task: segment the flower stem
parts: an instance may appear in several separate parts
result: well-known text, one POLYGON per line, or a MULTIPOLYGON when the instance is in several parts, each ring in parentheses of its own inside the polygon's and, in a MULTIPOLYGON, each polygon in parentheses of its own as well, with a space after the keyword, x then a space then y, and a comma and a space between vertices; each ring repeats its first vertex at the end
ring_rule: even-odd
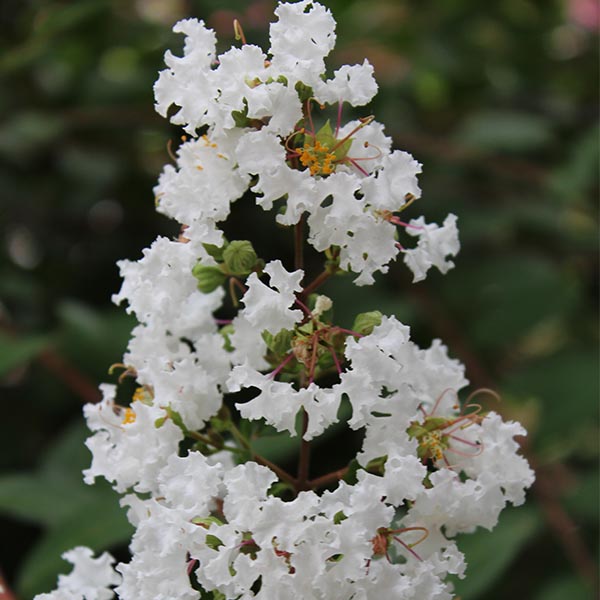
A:
POLYGON ((348 466, 343 468, 319 477, 312 480, 308 481, 308 485, 310 489, 316 489, 327 486, 331 483, 336 482, 342 479, 346 475, 348 471, 348 466))
POLYGON ((326 269, 306 286, 301 293, 301 297, 307 298, 306 297, 321 286, 325 281, 331 277, 333 273, 330 269, 326 269))

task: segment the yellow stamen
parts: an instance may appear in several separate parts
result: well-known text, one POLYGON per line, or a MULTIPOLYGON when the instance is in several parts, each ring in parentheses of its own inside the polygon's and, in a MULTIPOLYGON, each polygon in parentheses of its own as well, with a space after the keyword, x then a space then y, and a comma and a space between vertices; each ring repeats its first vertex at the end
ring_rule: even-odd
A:
POLYGON ((329 151, 329 148, 317 140, 313 144, 305 143, 299 157, 301 164, 309 169, 311 175, 329 175, 334 171, 335 167, 334 162, 336 158, 335 154, 329 151))
POLYGON ((130 424, 136 421, 136 414, 134 410, 129 407, 127 407, 124 411, 124 416, 122 422, 122 424, 130 424))

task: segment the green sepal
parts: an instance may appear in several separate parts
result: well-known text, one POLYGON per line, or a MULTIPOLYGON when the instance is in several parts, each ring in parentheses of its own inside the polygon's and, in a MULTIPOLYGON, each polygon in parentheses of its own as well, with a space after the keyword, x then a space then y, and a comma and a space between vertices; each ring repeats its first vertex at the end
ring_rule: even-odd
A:
POLYGON ((223 262, 223 253, 228 244, 228 240, 224 239, 224 243, 220 246, 213 244, 203 243, 202 245, 208 254, 218 262, 223 262))
POLYGON ((280 356, 286 354, 290 350, 292 341, 293 332, 282 328, 275 336, 266 330, 262 332, 262 336, 267 346, 275 355, 280 356))
POLYGON ((421 424, 414 422, 408 427, 407 432, 410 439, 418 439, 428 432, 428 430, 424 428, 421 424))
POLYGON ((234 348, 233 344, 232 344, 230 336, 235 332, 234 328, 232 324, 227 324, 220 328, 218 332, 224 339, 224 343, 223 345, 224 349, 228 352, 233 352, 234 348))
POLYGON ((301 102, 304 103, 310 99, 314 96, 314 92, 312 87, 305 84, 299 81, 295 84, 295 89, 301 102))
POLYGON ((250 126, 250 120, 248 117, 248 101, 244 98, 243 100, 244 106, 242 110, 232 111, 232 117, 236 126, 242 128, 250 126))
POLYGON ((224 544, 219 538, 209 533, 206 537, 205 541, 207 546, 213 550, 218 550, 220 546, 223 546, 224 544))
POLYGON ((387 461, 387 455, 385 455, 372 460, 370 460, 365 469, 367 472, 383 476, 385 473, 385 465, 387 461))
POLYGON ((219 267, 202 265, 201 263, 198 263, 193 267, 192 272, 193 276, 197 279, 197 288, 204 293, 210 293, 225 283, 226 279, 226 276, 219 267))
POLYGON ((169 419, 184 432, 188 431, 188 430, 184 423, 180 413, 173 409, 168 405, 165 410, 169 419))
POLYGON ((424 425, 423 425, 427 432, 430 432, 438 429, 442 429, 448 424, 448 419, 444 417, 427 417, 425 421, 424 425))
POLYGON ((344 513, 343 511, 338 511, 334 516, 333 520, 335 525, 337 525, 348 518, 344 513))
POLYGON ((326 122, 316 134, 314 140, 319 142, 324 146, 330 149, 334 147, 336 143, 336 139, 332 128, 329 119, 326 122))
POLYGON ((302 325, 297 328, 297 332, 303 335, 311 336, 314 331, 314 325, 312 320, 302 325))
POLYGON ((223 250, 223 259, 226 266, 230 273, 236 275, 247 275, 253 270, 256 265, 258 258, 251 242, 246 240, 237 240, 232 242, 223 250))
POLYGON ((212 516, 206 517, 194 517, 191 521, 193 524, 201 526, 207 529, 213 524, 220 526, 224 524, 223 522, 216 517, 212 516))
POLYGON ((382 320, 382 313, 376 310, 358 314, 355 319, 352 328, 352 330, 363 335, 368 335, 372 333, 373 329, 381 324, 382 320))
POLYGON ((327 559, 329 563, 330 562, 335 562, 335 563, 339 562, 343 559, 344 555, 340 553, 333 555, 327 559))

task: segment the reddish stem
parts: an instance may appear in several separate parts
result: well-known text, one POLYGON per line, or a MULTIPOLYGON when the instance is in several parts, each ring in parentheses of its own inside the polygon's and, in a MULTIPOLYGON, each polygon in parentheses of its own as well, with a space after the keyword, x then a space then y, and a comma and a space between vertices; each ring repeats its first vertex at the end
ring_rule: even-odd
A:
POLYGON ((326 486, 330 484, 341 480, 346 475, 348 471, 348 467, 343 468, 319 477, 312 480, 308 481, 308 485, 310 489, 317 489, 326 486))
POLYGON ((302 291, 300 295, 301 297, 306 298, 310 294, 320 287, 325 281, 331 277, 333 273, 329 270, 325 270, 319 275, 305 287, 302 291))

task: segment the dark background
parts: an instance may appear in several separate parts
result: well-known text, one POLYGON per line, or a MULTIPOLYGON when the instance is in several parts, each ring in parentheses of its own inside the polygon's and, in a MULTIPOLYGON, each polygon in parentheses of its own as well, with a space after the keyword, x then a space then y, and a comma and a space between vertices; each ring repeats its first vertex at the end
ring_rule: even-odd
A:
MULTIPOLYGON (((371 288, 352 289, 349 278, 337 278, 323 291, 335 297, 338 321, 349 322, 357 311, 379 309, 411 325, 414 339, 423 346, 440 336, 466 365, 473 386, 492 386, 504 399, 495 409, 522 422, 530 432, 524 449, 537 472, 537 482, 524 508, 506 510, 495 533, 481 532, 458 541, 469 561, 468 578, 458 586, 463 600, 521 598, 539 600, 592 599, 598 534, 598 318, 597 240, 598 150, 597 89, 598 4, 593 0, 449 0, 441 2, 374 0, 326 0, 338 22, 338 45, 329 62, 331 68, 369 58, 374 65, 381 92, 368 110, 387 127, 397 147, 409 151, 424 164, 423 196, 411 214, 440 222, 449 211, 458 214, 462 248, 454 269, 445 276, 433 272, 423 284, 411 285, 406 267, 397 264, 371 288)), ((153 186, 167 158, 166 144, 181 134, 153 111, 152 87, 167 47, 179 51, 183 40, 169 31, 174 21, 187 16, 199 16, 217 31, 223 52, 233 41, 232 20, 238 17, 249 41, 268 47, 267 28, 275 4, 269 1, 194 0, 0 0, 0 504, 0 566, 8 583, 23 600, 55 586, 57 573, 70 570, 59 554, 75 545, 86 544, 98 551, 109 549, 125 560, 129 529, 108 485, 84 486, 80 472, 89 463, 81 405, 95 398, 98 382, 113 381, 106 368, 121 359, 133 321, 109 300, 119 287, 117 259, 138 257, 158 234, 174 235, 177 226, 153 212, 153 186)), ((230 231, 242 239, 261 239, 263 257, 290 256, 291 232, 269 229, 272 217, 246 204, 235 209, 230 231), (244 230, 250 214, 254 219, 251 233, 244 230)), ((294 448, 277 441, 263 451, 283 463, 294 448)), ((323 448, 330 464, 341 466, 346 458, 329 439, 323 448)))

